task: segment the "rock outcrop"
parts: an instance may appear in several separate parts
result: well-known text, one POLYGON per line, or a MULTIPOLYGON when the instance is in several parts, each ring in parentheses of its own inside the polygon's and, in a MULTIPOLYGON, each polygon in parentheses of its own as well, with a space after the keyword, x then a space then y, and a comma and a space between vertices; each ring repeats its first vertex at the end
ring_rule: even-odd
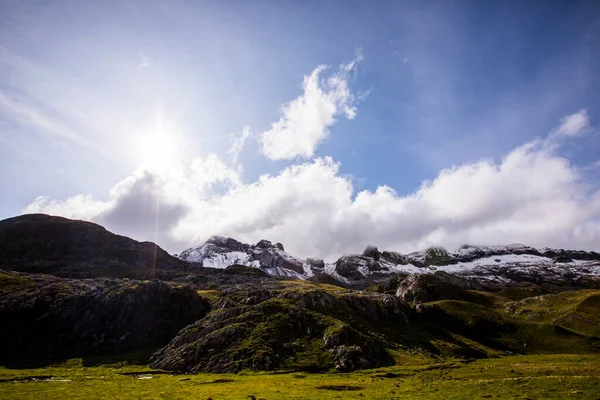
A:
POLYGON ((71 280, 45 275, 33 275, 14 272, 0 271, 0 340, 5 344, 0 351, 0 360, 9 361, 35 359, 39 361, 82 356, 111 354, 163 345, 171 339, 179 329, 203 317, 209 311, 209 304, 192 289, 175 284, 158 281, 149 281, 98 279, 71 280))
POLYGON ((344 371, 390 365, 393 361, 385 348, 394 347, 392 340, 384 333, 408 325, 411 310, 405 303, 392 296, 376 294, 360 294, 342 289, 324 288, 306 283, 289 282, 285 284, 265 285, 259 289, 234 290, 227 293, 213 306, 213 311, 205 318, 181 330, 171 342, 152 357, 151 367, 186 372, 237 372, 243 369, 260 370, 292 369, 311 371, 320 371, 332 369, 344 371))
POLYGON ((439 271, 433 274, 416 274, 410 275, 400 282, 395 295, 404 301, 421 303, 439 300, 463 300, 469 297, 465 290, 484 290, 483 286, 475 281, 470 280, 451 275, 444 272, 439 271))
POLYGON ((372 258, 377 261, 380 259, 381 255, 377 247, 370 245, 365 248, 365 249, 362 254, 362 256, 368 257, 372 258))

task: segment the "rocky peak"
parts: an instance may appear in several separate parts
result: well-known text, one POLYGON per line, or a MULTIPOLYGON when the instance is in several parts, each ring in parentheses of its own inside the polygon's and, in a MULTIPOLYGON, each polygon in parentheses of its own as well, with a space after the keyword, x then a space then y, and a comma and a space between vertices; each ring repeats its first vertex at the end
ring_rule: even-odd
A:
POLYGON ((404 265, 408 264, 408 261, 406 256, 398 252, 392 251, 384 251, 382 252, 381 253, 381 259, 390 263, 398 265, 404 265))
POLYGON ((184 260, 201 264, 206 267, 223 269, 235 264, 259 268, 272 275, 300 278, 304 278, 304 262, 286 253, 282 244, 277 242, 274 246, 269 240, 261 240, 255 245, 242 243, 234 239, 218 236, 213 236, 203 244, 183 251, 179 257, 184 260))
POLYGON ((272 243, 268 240, 263 239, 258 242, 257 241, 256 247, 265 249, 269 248, 274 247, 272 243))
POLYGON ((450 264, 454 264, 459 261, 443 247, 431 247, 423 251, 421 251, 408 254, 407 257, 410 262, 417 266, 425 266, 423 267, 446 265, 450 264))
POLYGON ((379 263, 374 258, 361 255, 345 255, 336 261, 335 266, 335 272, 344 278, 355 281, 363 279, 371 274, 371 273, 379 271, 382 269, 379 263))
POLYGON ((377 247, 370 245, 368 245, 363 252, 362 255, 366 257, 370 257, 376 260, 379 260, 381 255, 377 247))
POLYGON ((205 242, 219 247, 228 249, 234 251, 244 251, 244 245, 240 242, 234 239, 229 237, 217 236, 212 236, 205 242))

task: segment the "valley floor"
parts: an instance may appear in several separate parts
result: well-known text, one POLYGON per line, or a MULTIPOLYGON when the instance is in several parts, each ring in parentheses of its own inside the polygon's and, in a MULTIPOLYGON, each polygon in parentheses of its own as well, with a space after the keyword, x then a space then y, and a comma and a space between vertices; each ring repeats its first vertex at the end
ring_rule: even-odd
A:
POLYGON ((508 399, 600 399, 600 355, 527 355, 476 360, 472 362, 459 361, 437 364, 401 365, 373 370, 365 370, 346 374, 260 373, 176 375, 156 371, 121 360, 98 361, 75 359, 40 368, 22 369, 0 368, 0 399, 202 399, 353 399, 475 399, 479 398, 508 399))

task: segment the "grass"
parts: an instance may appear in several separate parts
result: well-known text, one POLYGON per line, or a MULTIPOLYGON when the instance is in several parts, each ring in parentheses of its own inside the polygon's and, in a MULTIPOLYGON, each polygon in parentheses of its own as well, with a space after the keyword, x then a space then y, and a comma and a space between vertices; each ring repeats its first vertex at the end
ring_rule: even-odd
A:
MULTIPOLYGON (((216 325, 203 339, 215 344, 205 348, 220 361, 240 362, 240 368, 251 368, 253 360, 259 363, 276 356, 291 354, 278 368, 295 372, 260 373, 243 371, 237 374, 211 374, 178 375, 148 369, 147 362, 150 352, 101 358, 74 359, 43 366, 0 367, 0 399, 211 399, 441 399, 487 398, 534 399, 600 399, 600 343, 597 338, 600 331, 600 290, 583 290, 544 295, 523 300, 519 298, 524 291, 504 294, 469 291, 465 300, 442 300, 425 304, 411 325, 395 324, 393 319, 372 320, 372 310, 379 310, 381 298, 371 293, 357 293, 335 286, 297 281, 282 281, 268 290, 278 294, 255 304, 247 300, 261 295, 260 291, 239 292, 227 298, 242 312, 213 311, 202 323, 216 325), (332 370, 331 354, 322 349, 323 337, 346 335, 346 344, 369 343, 379 340, 381 332, 397 344, 388 347, 389 363, 369 365, 396 365, 350 373, 308 373, 299 371, 332 370), (233 329, 237 339, 230 343, 224 340, 233 329), (357 328, 362 328, 365 333, 358 337, 357 328), (507 356, 508 352, 527 355, 507 356)), ((197 293, 211 301, 219 299, 222 293, 215 290, 202 290, 197 293)), ((10 285, 20 285, 19 277, 0 275, 0 280, 10 285)), ((199 361, 201 366, 213 359, 210 355, 199 361)), ((201 329, 197 323, 187 329, 201 329)), ((382 354, 377 353, 375 360, 382 360, 382 354)))
POLYGON ((512 304, 509 309, 512 314, 526 320, 546 322, 568 329, 569 331, 578 333, 584 336, 600 336, 600 319, 598 312, 600 309, 600 292, 596 290, 581 290, 577 291, 564 292, 525 299, 512 304))
POLYGON ((119 362, 86 368, 80 358, 43 368, 20 370, 0 368, 0 398, 5 399, 167 399, 252 399, 327 399, 463 399, 467 398, 554 399, 597 399, 600 395, 600 355, 537 355, 504 357, 465 362, 421 363, 430 360, 417 358, 418 365, 405 365, 345 374, 269 373, 211 374, 185 375, 155 374, 146 367, 119 362))
POLYGON ((219 291, 217 290, 197 290, 198 295, 205 298, 206 299, 210 302, 212 302, 218 299, 220 295, 219 291))

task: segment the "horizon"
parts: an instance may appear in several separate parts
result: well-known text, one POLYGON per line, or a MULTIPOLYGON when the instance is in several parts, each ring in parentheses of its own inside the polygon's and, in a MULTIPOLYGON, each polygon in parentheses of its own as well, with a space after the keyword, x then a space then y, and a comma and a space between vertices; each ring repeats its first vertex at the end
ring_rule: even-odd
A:
POLYGON ((248 244, 264 239, 282 243, 291 255, 329 259, 373 246, 405 253, 438 245, 450 250, 467 243, 598 250, 600 239, 600 79, 600 4, 593 1, 544 4, 529 2, 491 4, 472 1, 366 5, 342 2, 313 3, 269 2, 258 4, 207 2, 65 2, 33 2, 0 3, 0 181, 6 189, 0 204, 0 219, 24 213, 44 213, 95 222, 114 233, 155 243, 172 254, 204 242, 209 236, 227 236, 248 244))

